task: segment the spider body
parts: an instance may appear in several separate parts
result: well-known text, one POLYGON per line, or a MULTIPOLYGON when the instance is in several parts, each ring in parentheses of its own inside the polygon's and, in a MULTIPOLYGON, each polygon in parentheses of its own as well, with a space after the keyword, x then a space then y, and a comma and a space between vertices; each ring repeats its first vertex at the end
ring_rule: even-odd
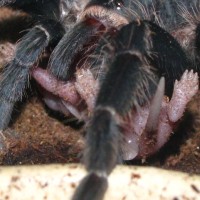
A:
POLYGON ((25 11, 32 16, 34 23, 33 28, 23 36, 17 46, 13 60, 5 66, 1 76, 0 87, 0 129, 3 130, 7 127, 10 120, 14 104, 21 99, 29 80, 31 74, 47 92, 45 100, 49 106, 65 113, 70 113, 81 119, 83 109, 88 112, 84 120, 88 119, 92 112, 92 117, 87 129, 86 144, 86 149, 84 153, 84 162, 89 174, 82 180, 72 200, 89 199, 102 199, 107 187, 107 177, 115 166, 122 158, 128 160, 138 157, 145 157, 156 152, 167 140, 173 130, 174 124, 181 118, 186 105, 198 90, 198 78, 196 73, 185 71, 192 69, 198 71, 199 28, 198 21, 193 8, 198 8, 200 2, 198 0, 191 2, 185 0, 180 2, 171 0, 162 2, 157 0, 131 1, 83 0, 82 2, 74 0, 45 0, 41 1, 33 0, 0 0, 0 6, 8 6, 25 11), (48 70, 40 69, 37 65, 37 60, 48 45, 54 48, 50 56, 48 70), (186 31, 182 33, 182 38, 177 33, 184 24, 186 31), (170 102, 164 99, 164 94, 171 98, 170 102), (183 17, 178 13, 182 9, 183 17), (170 33, 171 32, 178 39, 176 40, 170 33), (172 108, 176 106, 176 113, 172 108), (78 104, 80 100, 85 103, 78 104), (145 122, 139 123, 142 119, 145 122), (165 27, 165 31, 161 26, 165 27))

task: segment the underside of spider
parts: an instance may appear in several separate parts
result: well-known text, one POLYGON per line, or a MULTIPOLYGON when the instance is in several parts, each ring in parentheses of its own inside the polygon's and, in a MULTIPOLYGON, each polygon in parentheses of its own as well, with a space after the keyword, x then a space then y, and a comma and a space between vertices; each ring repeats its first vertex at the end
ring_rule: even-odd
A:
POLYGON ((32 17, 33 26, 21 39, 18 43, 12 59, 5 67, 1 75, 0 86, 0 129, 4 130, 8 126, 15 103, 21 100, 29 82, 31 76, 39 83, 46 104, 51 108, 62 112, 66 115, 73 115, 78 119, 87 122, 86 147, 83 158, 88 174, 82 181, 76 191, 73 200, 93 200, 102 199, 107 187, 107 177, 113 169, 122 159, 129 160, 136 158, 144 158, 156 152, 166 143, 184 112, 186 105, 197 92, 199 84, 197 75, 199 62, 199 26, 197 16, 193 8, 199 8, 199 1, 190 2, 169 0, 164 3, 157 0, 136 1, 100 0, 45 0, 41 1, 33 0, 0 0, 0 6, 8 6, 27 13, 32 17), (38 61, 47 46, 53 48, 47 68, 43 69, 39 67, 38 61))

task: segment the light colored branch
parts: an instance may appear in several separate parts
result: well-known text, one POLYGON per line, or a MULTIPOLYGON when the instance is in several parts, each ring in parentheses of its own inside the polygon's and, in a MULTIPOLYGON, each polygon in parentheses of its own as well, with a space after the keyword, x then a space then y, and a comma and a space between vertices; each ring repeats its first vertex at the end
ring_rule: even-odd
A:
MULTIPOLYGON (((196 200, 200 199, 200 176, 177 172, 147 167, 136 167, 118 166, 109 177, 109 187, 104 200, 147 200, 151 199, 155 200, 188 199, 196 200)), ((48 165, 32 166, 0 167, 0 199, 3 200, 9 199, 10 200, 17 200, 15 199, 26 200, 70 200, 71 197, 78 183, 86 173, 82 166, 75 164, 69 165, 48 165)))

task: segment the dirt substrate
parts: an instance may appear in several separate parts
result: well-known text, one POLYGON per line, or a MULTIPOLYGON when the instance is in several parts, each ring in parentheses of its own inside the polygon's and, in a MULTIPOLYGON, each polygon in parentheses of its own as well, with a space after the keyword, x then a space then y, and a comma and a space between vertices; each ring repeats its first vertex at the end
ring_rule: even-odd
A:
MULTIPOLYGON (((24 105, 19 107, 20 113, 15 116, 14 122, 6 132, 5 146, 1 160, 1 164, 26 164, 49 163, 64 163, 79 162, 82 154, 81 153, 84 145, 84 141, 82 135, 84 127, 73 122, 71 123, 69 119, 62 117, 56 113, 51 112, 46 108, 41 100, 37 97, 31 97, 24 105)), ((187 172, 200 174, 200 127, 199 112, 200 92, 190 104, 188 110, 178 130, 172 136, 168 144, 159 152, 151 158, 144 161, 135 161, 127 162, 127 164, 131 164, 155 166, 187 172)))
MULTIPOLYGON (((0 134, 0 138, 2 142, 1 146, 0 165, 30 164, 53 163, 63 163, 80 162, 81 154, 84 144, 82 134, 84 128, 75 122, 70 123, 70 120, 56 113, 52 112, 45 107, 37 92, 37 89, 33 89, 30 96, 22 103, 15 108, 15 115, 11 118, 13 119, 9 129, 2 134, 0 134)), ((200 174, 200 92, 190 104, 186 113, 177 131, 174 133, 169 142, 160 152, 151 158, 145 160, 127 162, 126 164, 131 164, 154 166, 158 166, 164 168, 178 170, 191 173, 196 173, 200 174)), ((23 14, 20 18, 18 12, 14 14, 12 12, 5 10, 0 10, 0 30, 1 44, 5 41, 13 42, 17 40, 19 36, 12 35, 11 32, 25 28, 31 23, 28 18, 25 19, 23 14), (11 23, 10 28, 6 24, 11 23), (7 23, 4 23, 6 18, 7 23), (17 29, 15 27, 18 23, 17 29)), ((4 49, 0 49, 0 58, 1 56, 0 65, 5 62, 8 59, 1 54, 1 50, 4 52, 4 49)), ((6 48, 3 44, 0 48, 6 48)))

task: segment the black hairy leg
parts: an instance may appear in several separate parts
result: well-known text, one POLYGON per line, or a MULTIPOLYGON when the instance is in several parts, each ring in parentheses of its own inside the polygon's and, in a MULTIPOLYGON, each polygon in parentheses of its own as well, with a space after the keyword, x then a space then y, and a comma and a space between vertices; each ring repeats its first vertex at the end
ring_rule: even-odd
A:
POLYGON ((62 39, 56 47, 52 53, 50 60, 48 69, 53 75, 59 79, 64 80, 68 80, 73 74, 75 70, 73 67, 80 68, 84 63, 89 53, 93 52, 99 39, 107 32, 111 35, 113 31, 120 29, 124 25, 128 23, 127 19, 121 15, 115 12, 118 7, 115 2, 111 1, 105 1, 103 7, 98 5, 101 2, 95 1, 91 1, 86 7, 81 14, 81 18, 80 23, 75 24, 72 30, 66 33, 62 39), (81 61, 79 58, 77 63, 77 57, 81 57, 81 61))
POLYGON ((46 47, 51 43, 56 43, 61 37, 64 31, 60 24, 56 21, 51 19, 43 19, 41 18, 40 22, 35 25, 27 34, 23 36, 17 46, 15 55, 13 59, 4 69, 1 75, 0 88, 0 97, 1 95, 0 103, 1 101, 0 110, 1 114, 0 125, 1 130, 6 128, 10 120, 11 115, 15 102, 21 100, 26 87, 27 87, 29 80, 29 76, 31 69, 37 61, 39 57, 46 47), (58 31, 54 32, 54 27, 58 31))
MULTIPOLYGON (((149 103, 155 93, 160 78, 165 76, 166 86, 166 91, 171 94, 172 86, 175 80, 180 78, 183 73, 188 67, 189 62, 183 50, 171 35, 153 23, 148 21, 140 21, 138 22, 133 22, 122 28, 118 33, 113 41, 114 57, 104 78, 97 97, 92 120, 87 132, 86 141, 86 149, 84 155, 84 161, 88 174, 82 181, 75 194, 73 200, 84 199, 102 199, 107 186, 107 177, 115 166, 119 161, 120 143, 122 136, 119 128, 121 119, 128 115, 132 109, 139 110, 140 107, 149 103)), ((157 131, 157 125, 149 130, 147 126, 145 130, 145 135, 156 135, 157 131)), ((162 95, 155 100, 154 104, 161 104, 162 95)), ((110 58, 106 64, 109 65, 110 58)))
POLYGON ((49 71, 56 77, 57 77, 62 80, 68 80, 72 74, 72 69, 70 68, 70 64, 72 63, 74 59, 74 55, 75 55, 83 49, 83 45, 89 40, 90 41, 91 40, 91 36, 95 37, 95 33, 98 31, 100 24, 98 27, 98 25, 93 27, 84 22, 82 23, 77 25, 71 32, 67 32, 58 44, 51 55, 49 71))

